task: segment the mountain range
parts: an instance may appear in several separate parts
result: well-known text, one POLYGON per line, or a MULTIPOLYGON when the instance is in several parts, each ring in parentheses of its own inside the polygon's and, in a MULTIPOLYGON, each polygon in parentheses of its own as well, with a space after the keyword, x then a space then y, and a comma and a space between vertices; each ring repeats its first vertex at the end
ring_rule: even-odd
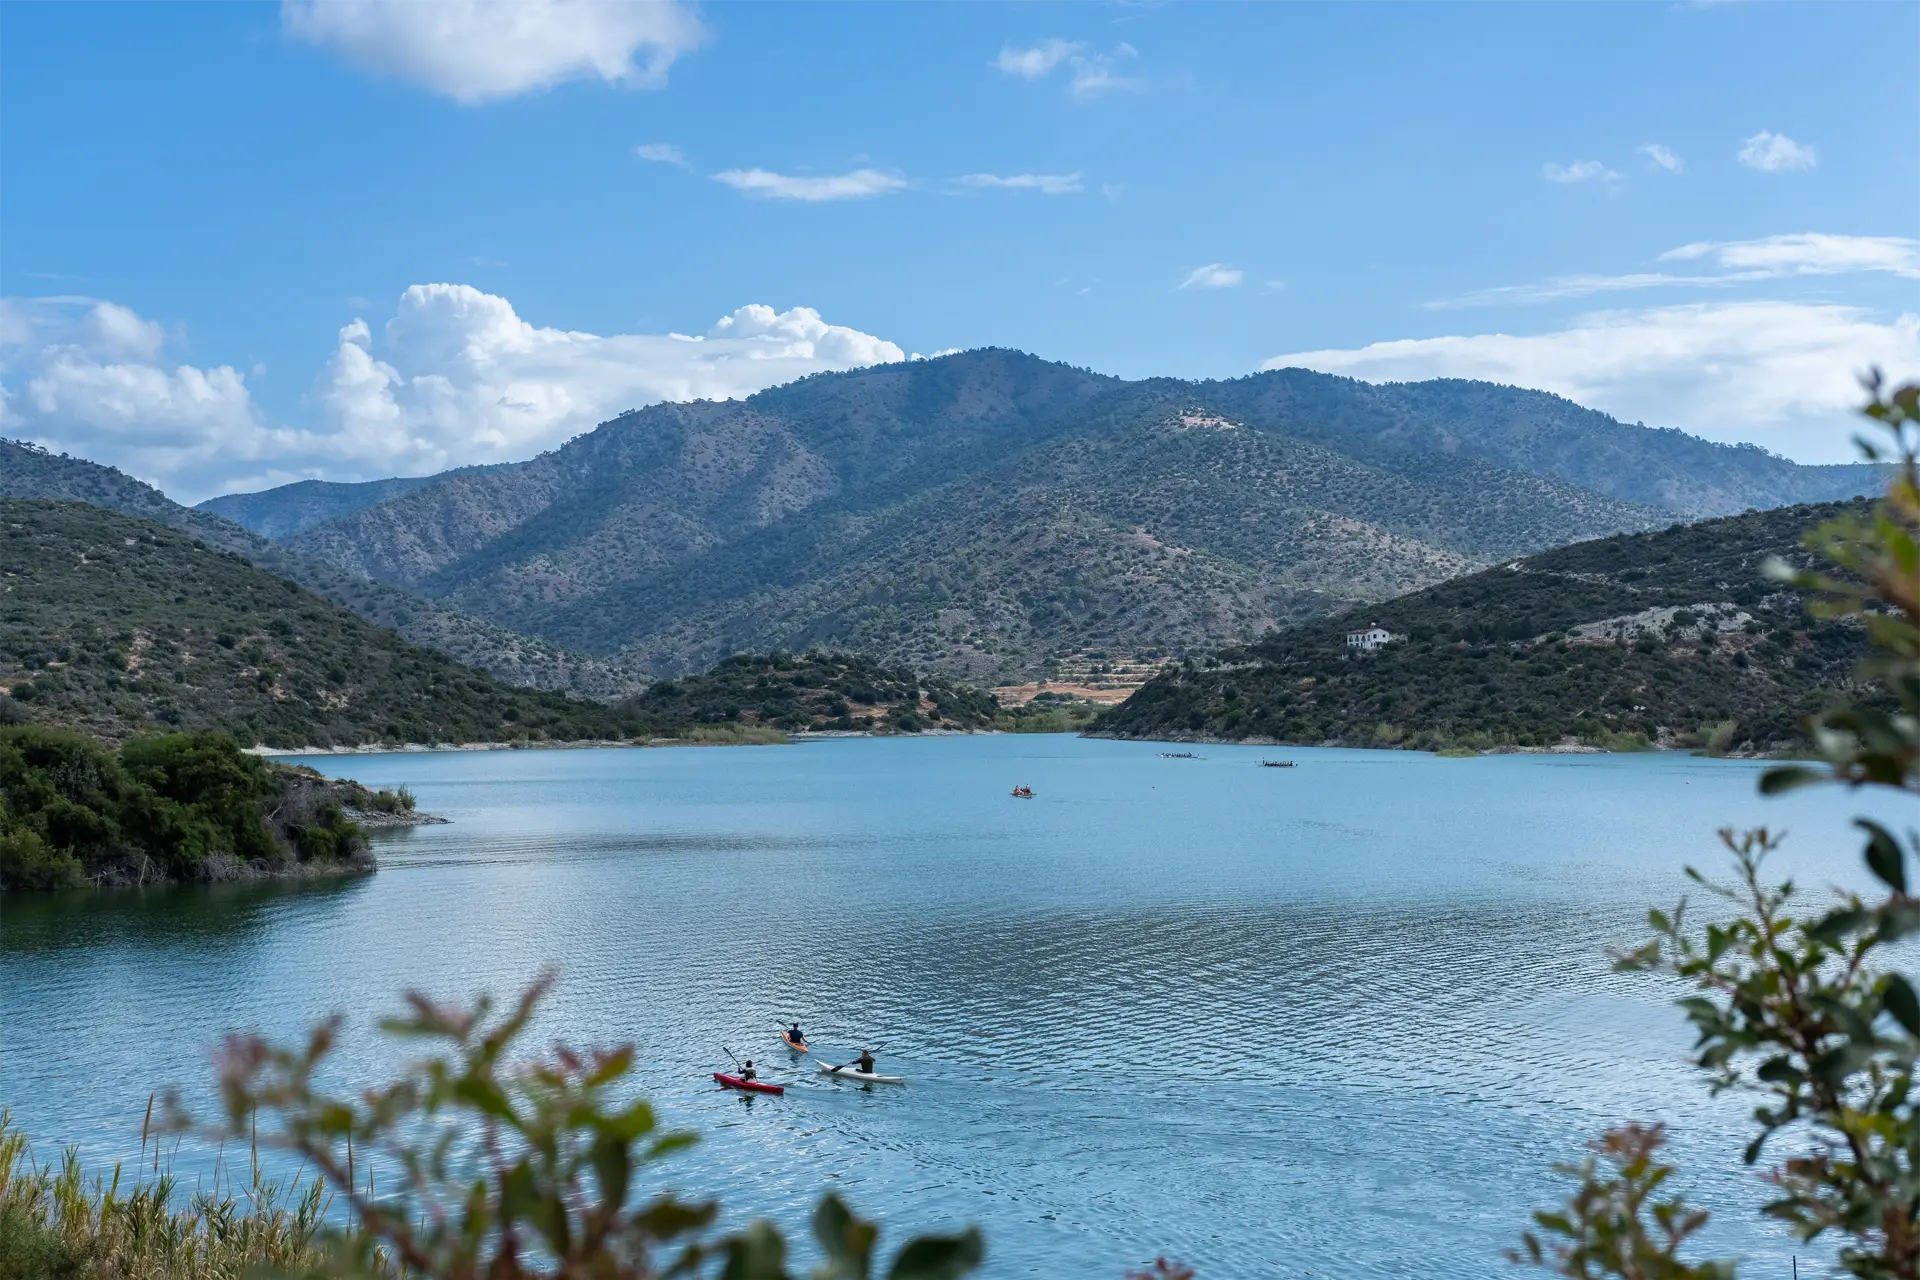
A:
POLYGON ((829 646, 982 681, 1041 677, 1064 659, 1097 651, 1149 658, 1251 639, 1270 629, 1379 601, 1557 545, 1758 508, 1850 497, 1879 487, 1872 467, 1807 467, 1762 451, 1622 422, 1546 393, 1458 380, 1381 386, 1294 369, 1226 381, 1124 380, 1006 350, 990 349, 812 377, 738 401, 660 405, 626 414, 527 462, 363 486, 302 484, 202 504, 275 539, 289 556, 624 670, 671 676, 708 667, 734 652, 829 646))

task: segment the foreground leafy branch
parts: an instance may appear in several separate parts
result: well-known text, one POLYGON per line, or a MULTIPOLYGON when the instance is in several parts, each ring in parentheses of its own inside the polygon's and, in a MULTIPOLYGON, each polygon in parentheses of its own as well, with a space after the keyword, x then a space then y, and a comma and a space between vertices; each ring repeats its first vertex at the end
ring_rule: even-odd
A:
MULTIPOLYGON (((1764 1212, 1788 1224, 1801 1241, 1838 1235, 1840 1265, 1860 1280, 1920 1280, 1920 1119, 1914 1094, 1915 1062, 1920 1056, 1920 998, 1910 980, 1891 966, 1893 948, 1920 930, 1920 900, 1909 892, 1909 864, 1920 866, 1920 835, 1863 818, 1864 861, 1883 889, 1871 897, 1848 893, 1830 907, 1798 913, 1793 883, 1769 883, 1762 869, 1780 840, 1769 831, 1721 832, 1736 871, 1732 884, 1713 884, 1688 867, 1688 875, 1729 906, 1729 918, 1699 927, 1688 921, 1684 900, 1674 912, 1650 912, 1654 939, 1615 960, 1622 970, 1665 973, 1689 984, 1694 993, 1680 1002, 1697 1035, 1694 1058, 1715 1093, 1735 1089, 1756 1094, 1755 1133, 1743 1156, 1751 1166, 1777 1136, 1797 1139, 1797 1150, 1763 1175, 1778 1193, 1764 1212)), ((1866 412, 1887 430, 1892 448, 1865 445, 1870 460, 1892 459, 1890 489, 1869 518, 1837 518, 1809 532, 1803 543, 1834 567, 1825 573, 1770 563, 1768 574, 1811 594, 1809 610, 1863 627, 1874 649, 1856 674, 1867 693, 1812 719, 1808 727, 1824 768, 1792 766, 1770 770, 1760 785, 1766 795, 1826 781, 1920 795, 1920 384, 1886 392, 1876 374, 1866 412)), ((1635 1280, 1731 1277, 1732 1263, 1683 1263, 1677 1251, 1708 1215, 1652 1195, 1673 1170, 1655 1160, 1659 1131, 1631 1126, 1611 1132, 1598 1147, 1603 1160, 1565 1168, 1579 1183, 1566 1208, 1534 1215, 1550 1244, 1529 1233, 1514 1257, 1572 1277, 1620 1276, 1635 1280)))
MULTIPOLYGON (((583 1054, 560 1047, 548 1057, 520 1061, 514 1051, 552 980, 542 977, 497 1019, 486 1000, 464 1009, 409 994, 410 1015, 381 1023, 387 1033, 423 1041, 433 1050, 396 1079, 353 1098, 325 1093, 315 1082, 337 1040, 337 1020, 315 1028, 301 1049, 281 1048, 253 1036, 230 1036, 220 1065, 226 1136, 249 1133, 262 1112, 271 1119, 258 1138, 294 1152, 345 1200, 348 1224, 323 1238, 327 1261, 314 1274, 369 1276, 415 1275, 440 1280, 520 1280, 524 1277, 613 1280, 705 1274, 717 1266, 724 1280, 786 1280, 786 1243, 772 1225, 760 1222, 716 1241, 707 1234, 719 1211, 714 1201, 685 1201, 667 1190, 640 1201, 640 1183, 658 1162, 694 1143, 692 1134, 661 1131, 648 1103, 621 1095, 633 1064, 632 1046, 583 1054)), ((830 1194, 819 1206, 812 1226, 827 1262, 815 1273, 822 1280, 868 1280, 879 1231, 830 1194)), ((955 1280, 977 1268, 984 1254, 980 1233, 971 1228, 955 1236, 918 1236, 903 1247, 886 1273, 891 1280, 955 1280)), ((174 1107, 175 1126, 191 1123, 174 1107)))

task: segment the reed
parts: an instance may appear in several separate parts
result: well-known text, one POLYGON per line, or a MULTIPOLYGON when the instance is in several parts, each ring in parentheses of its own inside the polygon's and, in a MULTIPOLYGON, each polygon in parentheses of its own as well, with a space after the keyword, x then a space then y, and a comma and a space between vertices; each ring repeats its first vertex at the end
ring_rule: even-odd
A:
POLYGON ((321 1227, 331 1199, 320 1182, 297 1179, 284 1187, 262 1177, 256 1155, 250 1158, 247 1182, 235 1188, 232 1178, 187 1197, 184 1207, 176 1207, 181 1189, 169 1166, 163 1172, 159 1136, 143 1125, 142 1148, 131 1185, 123 1185, 123 1167, 116 1162, 110 1173, 89 1175, 75 1149, 69 1148, 55 1164, 42 1165, 32 1157, 26 1135, 12 1124, 10 1113, 0 1108, 0 1277, 56 1276, 78 1280, 237 1280, 260 1271, 306 1273, 322 1265, 321 1227), (151 1175, 146 1177, 148 1142, 155 1148, 151 1175))

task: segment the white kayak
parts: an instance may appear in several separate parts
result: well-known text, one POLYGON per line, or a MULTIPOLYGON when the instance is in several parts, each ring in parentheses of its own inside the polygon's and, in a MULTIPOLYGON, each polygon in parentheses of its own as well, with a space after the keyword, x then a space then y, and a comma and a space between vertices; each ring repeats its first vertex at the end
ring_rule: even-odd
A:
POLYGON ((905 1083, 904 1077, 861 1072, 851 1066, 837 1067, 822 1063, 819 1068, 821 1073, 841 1078, 867 1083, 881 1083, 901 1085, 905 1083))

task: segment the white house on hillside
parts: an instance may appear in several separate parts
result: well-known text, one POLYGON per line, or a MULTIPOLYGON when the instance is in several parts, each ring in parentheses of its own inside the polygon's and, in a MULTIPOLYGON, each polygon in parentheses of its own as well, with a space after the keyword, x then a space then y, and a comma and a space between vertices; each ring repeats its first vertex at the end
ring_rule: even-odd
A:
POLYGON ((1368 628, 1347 633, 1346 642, 1349 652, 1371 652, 1379 649, 1393 640, 1394 635, 1377 624, 1371 624, 1368 628))

